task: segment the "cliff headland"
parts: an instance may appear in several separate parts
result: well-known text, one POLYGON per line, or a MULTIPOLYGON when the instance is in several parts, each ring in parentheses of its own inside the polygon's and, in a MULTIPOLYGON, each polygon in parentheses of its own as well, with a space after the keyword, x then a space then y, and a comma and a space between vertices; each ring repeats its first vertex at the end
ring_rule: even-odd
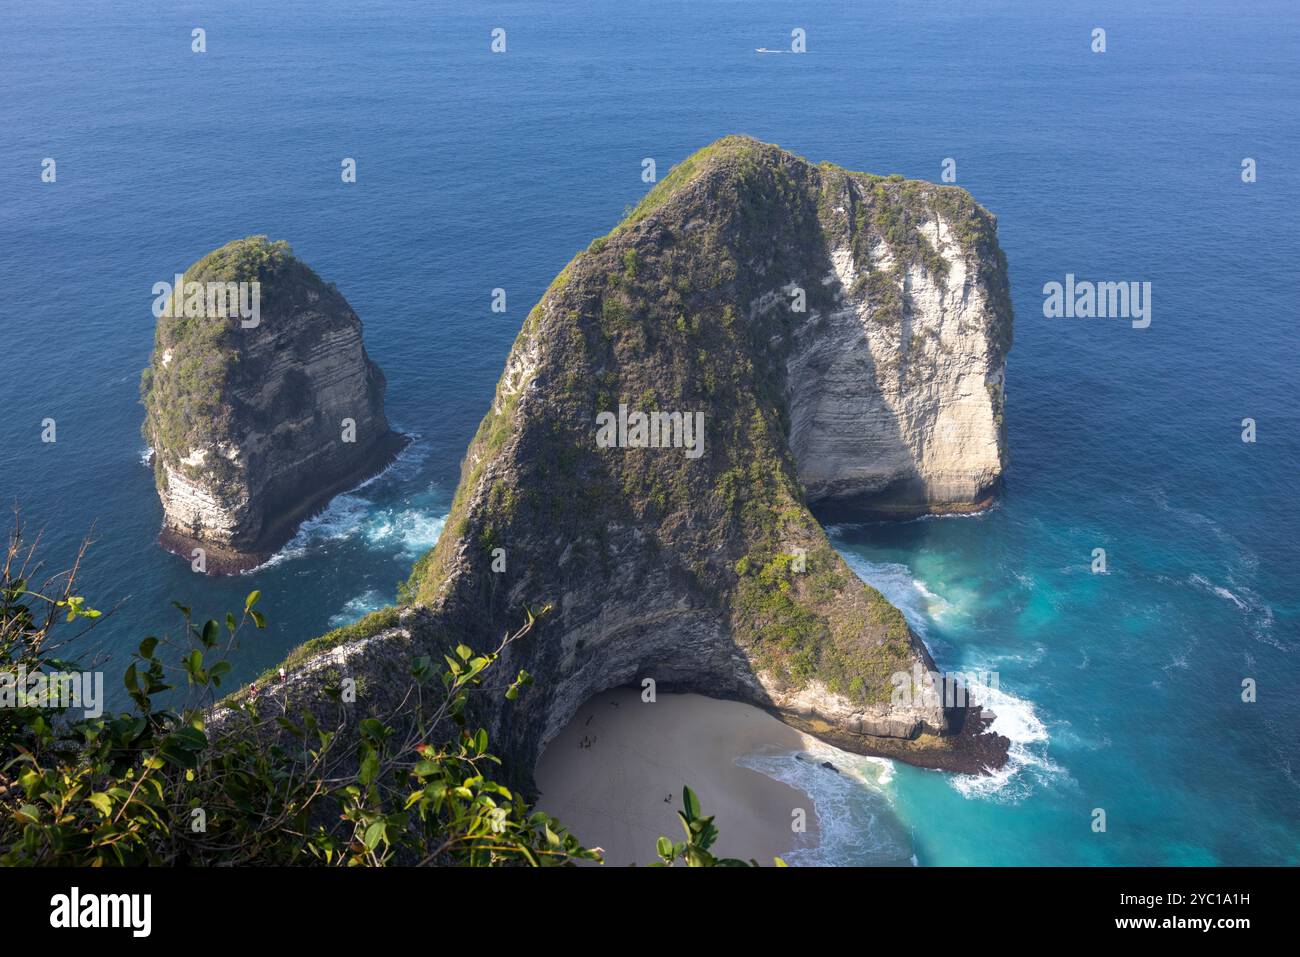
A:
POLYGON ((748 702, 843 748, 931 767, 974 772, 1003 763, 1008 741, 985 730, 977 705, 947 708, 921 693, 900 697, 899 675, 936 670, 928 651, 898 610, 848 569, 815 517, 902 516, 983 508, 997 491, 1005 463, 1003 383, 1012 319, 1005 260, 996 242, 996 221, 962 189, 817 165, 748 137, 730 136, 698 152, 674 168, 615 229, 575 256, 527 316, 468 454, 444 533, 403 588, 404 607, 311 643, 294 657, 283 693, 310 707, 322 682, 341 673, 367 678, 355 717, 392 712, 405 694, 402 662, 454 646, 494 647, 529 605, 553 607, 533 636, 507 649, 500 673, 530 672, 535 686, 516 701, 488 692, 480 718, 517 782, 529 787, 536 758, 582 704, 607 688, 653 686, 748 702))

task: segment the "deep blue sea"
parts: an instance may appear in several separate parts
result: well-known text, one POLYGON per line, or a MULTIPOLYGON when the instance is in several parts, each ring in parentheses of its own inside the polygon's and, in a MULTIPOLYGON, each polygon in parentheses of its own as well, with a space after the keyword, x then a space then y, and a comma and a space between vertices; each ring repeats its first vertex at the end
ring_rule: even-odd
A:
POLYGON ((997 728, 1013 738, 1013 760, 1001 776, 973 780, 870 761, 816 792, 824 839, 813 860, 937 864, 1275 864, 1300 862, 1300 415, 1298 407, 1300 8, 1291 0, 1069 2, 676 0, 467 4, 315 0, 150 3, 49 1, 4 6, 0 25, 0 498, 19 503, 29 530, 42 529, 50 568, 67 563, 83 535, 94 537, 81 588, 96 607, 117 609, 92 635, 118 658, 145 634, 166 627, 172 598, 216 614, 259 587, 270 627, 241 650, 236 678, 250 678, 303 640, 391 601, 395 584, 439 534, 463 456, 521 321, 555 273, 643 195, 642 158, 655 158, 659 172, 719 136, 738 131, 850 168, 936 180, 951 156, 961 185, 998 216, 1018 313, 1006 408, 1012 463, 1001 503, 981 516, 832 529, 852 566, 904 608, 943 666, 998 671, 997 728), (332 504, 271 566, 237 579, 205 579, 153 544, 162 513, 143 456, 136 382, 153 346, 152 286, 232 238, 258 233, 287 240, 362 316, 369 351, 387 374, 389 418, 419 440, 388 474, 332 504), (1095 280, 1152 282, 1152 322, 1044 318, 1042 286, 1069 273, 1095 280), (807 31, 806 54, 758 55, 755 48, 788 49, 794 27, 807 31), (1107 549, 1108 574, 1091 574, 1092 549, 1107 549), (493 288, 507 289, 507 313, 489 311, 493 288), (341 183, 342 158, 357 160, 358 182, 341 183), (506 29, 506 53, 489 51, 492 28, 506 29), (1244 417, 1257 420, 1258 442, 1240 440, 1244 417), (1093 28, 1106 29, 1106 53, 1090 52, 1093 28), (193 28, 206 29, 207 53, 191 52, 193 28), (1242 679, 1258 681, 1258 701, 1241 701, 1242 679), (41 182, 43 158, 56 159, 57 182, 41 182), (1256 160, 1258 182, 1242 183, 1243 158, 1256 160), (57 442, 40 442, 45 418, 57 421, 57 442), (1091 830, 1095 808, 1107 814, 1105 833, 1091 830))

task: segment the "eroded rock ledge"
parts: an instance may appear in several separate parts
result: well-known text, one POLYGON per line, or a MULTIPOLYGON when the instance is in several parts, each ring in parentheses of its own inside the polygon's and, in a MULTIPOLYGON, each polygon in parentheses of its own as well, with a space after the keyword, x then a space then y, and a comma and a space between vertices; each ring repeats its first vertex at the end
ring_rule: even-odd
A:
POLYGON ((382 714, 405 693, 394 661, 459 642, 484 650, 519 622, 522 606, 551 603, 555 611, 498 666, 502 681, 524 667, 537 683, 513 704, 489 692, 482 717, 516 781, 527 785, 543 747, 587 699, 608 688, 654 680, 660 688, 752 702, 845 748, 951 770, 973 771, 1005 761, 1007 740, 985 732, 977 711, 947 712, 938 705, 903 706, 893 701, 895 675, 934 664, 897 609, 855 577, 832 547, 809 507, 845 514, 900 514, 980 507, 996 491, 1004 463, 1001 386, 1012 321, 1004 259, 997 246, 995 220, 962 190, 818 165, 745 137, 727 137, 684 161, 612 232, 575 257, 528 316, 470 449, 443 537, 413 572, 401 625, 306 662, 283 692, 307 704, 320 697, 312 672, 354 668, 372 677, 357 712, 382 714), (695 458, 678 448, 601 447, 596 440, 597 416, 620 408, 704 415, 704 452, 695 458))
POLYGON ((153 451, 153 466, 164 513, 160 544, 189 560, 194 548, 202 548, 208 573, 232 573, 259 565, 291 538, 300 523, 338 494, 382 470, 408 441, 390 429, 382 408, 386 378, 365 352, 360 321, 341 294, 293 256, 287 243, 252 237, 227 244, 192 265, 184 275, 187 295, 175 291, 157 324, 155 351, 140 384, 147 417, 142 430, 153 451), (238 312, 251 302, 253 282, 259 305, 255 316, 238 312), (210 298, 207 290, 227 286, 225 301, 210 298), (202 302, 191 300, 196 287, 202 302))

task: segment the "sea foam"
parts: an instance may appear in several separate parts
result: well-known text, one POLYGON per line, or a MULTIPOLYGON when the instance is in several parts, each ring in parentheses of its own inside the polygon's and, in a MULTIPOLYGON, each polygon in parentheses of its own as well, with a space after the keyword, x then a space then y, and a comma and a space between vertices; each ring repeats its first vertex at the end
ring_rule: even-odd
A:
MULTIPOLYGON (((1001 802, 1015 802, 1027 795, 1036 783, 1044 783, 1065 772, 1048 758, 1049 735, 1033 704, 1001 688, 981 688, 982 705, 997 715, 989 729, 1010 740, 1007 763, 1002 768, 987 775, 947 775, 950 786, 965 797, 995 799, 1001 802)), ((902 612, 908 623, 934 653, 935 639, 933 623, 960 610, 916 578, 909 567, 898 563, 875 563, 851 552, 840 552, 857 576, 879 591, 902 612)), ((992 661, 952 666, 957 671, 997 671, 992 661)), ((1037 646, 1033 658, 1041 657, 1043 649, 1037 646)))
POLYGON ((302 523, 294 537, 273 556, 254 571, 303 557, 327 543, 361 539, 369 550, 396 554, 409 559, 417 558, 435 544, 444 526, 448 512, 438 488, 431 485, 425 492, 409 497, 395 505, 381 505, 361 492, 386 479, 400 483, 418 471, 428 452, 416 433, 409 433, 412 440, 385 469, 346 492, 334 497, 321 512, 302 523))
POLYGON ((806 748, 799 752, 765 750, 738 758, 736 764, 787 784, 809 796, 815 810, 819 839, 816 847, 801 847, 782 856, 788 864, 808 866, 904 866, 916 863, 909 837, 892 809, 893 761, 850 754, 811 738, 806 738, 806 748), (828 761, 837 771, 822 766, 828 761))

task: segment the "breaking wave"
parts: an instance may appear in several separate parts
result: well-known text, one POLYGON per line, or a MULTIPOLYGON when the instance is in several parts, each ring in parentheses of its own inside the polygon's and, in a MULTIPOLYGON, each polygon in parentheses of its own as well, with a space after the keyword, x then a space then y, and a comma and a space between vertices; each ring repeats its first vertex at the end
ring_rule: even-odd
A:
POLYGON ((349 491, 335 496, 320 513, 302 523, 294 537, 259 569, 300 558, 325 545, 352 540, 360 541, 370 550, 397 555, 413 561, 436 544, 444 526, 448 512, 447 503, 435 484, 423 492, 408 496, 394 504, 381 504, 383 490, 387 485, 403 483, 419 470, 428 453, 418 440, 418 435, 412 434, 412 442, 382 471, 349 491), (362 493, 373 487, 380 493, 372 497, 362 493))
POLYGON ((893 761, 856 756, 810 738, 805 751, 797 752, 767 750, 742 757, 735 763, 787 784, 809 796, 816 812, 818 839, 817 846, 800 848, 782 856, 788 864, 808 866, 907 866, 916 862, 909 837, 893 812, 890 787, 894 774, 893 761), (828 761, 837 771, 822 766, 828 761))
MULTIPOLYGON (((982 705, 996 714, 991 730, 1008 738, 1010 742, 1007 762, 1002 769, 987 775, 946 775, 950 786, 967 798, 987 798, 1015 804, 1035 786, 1065 772, 1047 756, 1049 734, 1033 703, 999 688, 981 688, 982 705)), ((858 577, 879 591, 902 612, 911 627, 933 650, 933 622, 952 611, 955 607, 913 576, 911 569, 899 563, 873 563, 851 552, 841 551, 842 555, 858 577)), ((960 665, 962 671, 998 671, 983 663, 960 665)), ((1040 645, 1034 652, 1034 660, 1042 656, 1044 649, 1040 645)))

